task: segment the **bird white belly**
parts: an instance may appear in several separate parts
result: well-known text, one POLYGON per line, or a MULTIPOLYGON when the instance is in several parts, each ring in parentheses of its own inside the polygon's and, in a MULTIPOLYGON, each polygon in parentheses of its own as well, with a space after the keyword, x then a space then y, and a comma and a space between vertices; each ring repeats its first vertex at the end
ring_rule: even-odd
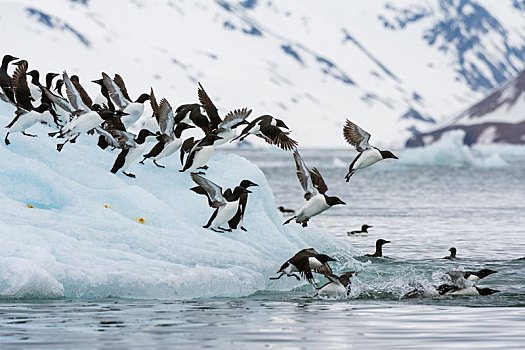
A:
POLYGON ((121 169, 123 172, 127 170, 131 164, 137 160, 144 152, 145 148, 145 143, 138 145, 137 146, 130 149, 126 157, 125 163, 121 169))
POLYGON ((164 146, 164 147, 160 154, 153 158, 156 160, 159 160, 165 157, 167 157, 175 152, 180 148, 181 144, 182 143, 180 139, 175 139, 164 146))
POLYGON ((292 264, 288 263, 287 267, 283 270, 284 273, 288 275, 289 275, 294 272, 298 272, 298 270, 296 266, 292 264))
POLYGON ((361 169, 366 168, 370 166, 383 159, 380 153, 377 149, 373 148, 363 152, 359 158, 356 162, 353 168, 354 169, 361 169))
POLYGON ((128 128, 133 124, 141 117, 144 110, 144 105, 141 103, 137 103, 133 102, 135 103, 130 103, 123 111, 130 114, 121 118, 121 119, 126 128, 128 128))
POLYGON ((9 128, 9 132, 11 133, 23 131, 35 124, 38 120, 38 113, 33 111, 32 111, 20 116, 16 122, 9 128))
POLYGON ((215 147, 216 146, 219 146, 224 144, 228 142, 232 139, 237 135, 236 130, 237 129, 230 129, 230 130, 223 132, 219 133, 218 136, 222 138, 214 142, 215 147))
POLYGON ((313 257, 309 257, 309 265, 311 269, 316 269, 322 266, 323 265, 317 258, 313 257))
POLYGON ((227 203, 224 207, 220 208, 216 216, 211 225, 211 227, 216 228, 231 220, 237 211, 237 210, 239 202, 238 200, 234 202, 227 202, 227 203))
POLYGON ((68 123, 64 128, 65 132, 72 133, 83 133, 88 131, 94 128, 103 122, 103 120, 97 112, 89 112, 83 115, 82 115, 68 123))
POLYGON ((347 290, 342 284, 338 283, 333 283, 333 282, 328 284, 319 290, 318 295, 321 296, 329 297, 333 298, 345 296, 347 295, 347 290))
POLYGON ((326 202, 324 197, 322 194, 318 194, 306 202, 299 210, 296 220, 299 222, 317 215, 330 208, 330 207, 326 202))
POLYGON ((452 293, 450 293, 450 295, 463 296, 475 296, 479 295, 479 293, 475 287, 468 287, 452 293))
POLYGON ((198 151, 193 160, 192 166, 189 169, 190 172, 193 172, 198 168, 206 164, 206 163, 211 157, 214 151, 214 147, 212 144, 211 146, 207 146, 203 147, 200 151, 198 151))

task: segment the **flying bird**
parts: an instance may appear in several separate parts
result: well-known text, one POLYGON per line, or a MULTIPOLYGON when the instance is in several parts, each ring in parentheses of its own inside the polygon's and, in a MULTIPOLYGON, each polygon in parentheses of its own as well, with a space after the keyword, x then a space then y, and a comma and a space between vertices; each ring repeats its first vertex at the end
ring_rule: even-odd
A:
POLYGON ((335 205, 341 204, 343 205, 347 204, 337 197, 326 195, 328 188, 319 171, 315 167, 310 171, 300 156, 299 152, 295 150, 293 155, 295 160, 297 171, 297 176, 302 187, 305 192, 304 197, 306 199, 306 203, 296 212, 297 214, 285 221, 284 225, 295 219, 296 222, 301 224, 305 228, 310 218, 321 213, 335 205))
POLYGON ((370 134, 358 126, 347 119, 344 127, 343 128, 343 135, 345 139, 350 145, 354 146, 359 153, 350 164, 348 173, 345 177, 347 183, 350 179, 350 178, 357 170, 366 168, 381 160, 389 158, 398 159, 393 153, 387 150, 383 151, 369 144, 370 134))
POLYGON ((332 275, 332 270, 328 264, 329 261, 337 261, 337 260, 325 254, 320 254, 313 248, 307 248, 298 252, 291 258, 284 263, 277 272, 281 274, 276 277, 271 277, 270 280, 275 280, 279 279, 284 275, 295 277, 298 281, 301 279, 296 273, 297 272, 310 283, 313 284, 314 280, 312 271, 318 273, 326 275, 332 275))

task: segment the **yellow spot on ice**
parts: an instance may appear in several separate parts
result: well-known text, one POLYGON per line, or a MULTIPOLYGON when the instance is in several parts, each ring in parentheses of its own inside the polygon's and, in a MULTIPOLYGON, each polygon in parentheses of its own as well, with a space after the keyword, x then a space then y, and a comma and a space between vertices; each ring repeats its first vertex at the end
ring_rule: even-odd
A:
POLYGON ((111 205, 106 205, 108 204, 104 205, 105 208, 111 208, 111 205))
POLYGON ((139 223, 144 224, 145 224, 145 220, 141 217, 138 217, 136 218, 139 223))
POLYGON ((26 207, 29 208, 33 208, 35 207, 29 204, 26 204, 26 207))

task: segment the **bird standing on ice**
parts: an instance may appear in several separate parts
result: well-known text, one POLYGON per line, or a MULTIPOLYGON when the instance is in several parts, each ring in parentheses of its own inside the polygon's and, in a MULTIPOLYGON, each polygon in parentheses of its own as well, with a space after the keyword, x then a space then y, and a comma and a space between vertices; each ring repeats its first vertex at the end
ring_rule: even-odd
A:
POLYGON ((343 135, 345 139, 350 145, 354 146, 359 153, 350 164, 348 173, 345 177, 347 183, 351 176, 359 169, 366 168, 381 160, 389 158, 398 159, 393 153, 387 150, 383 151, 369 144, 370 134, 355 124, 348 120, 346 120, 346 124, 343 128, 343 135))
MULTIPOLYGON (((192 173, 191 177, 196 184, 207 193, 208 199, 208 204, 215 209, 207 224, 203 228, 209 228, 215 232, 224 233, 224 231, 233 231, 228 228, 222 228, 221 225, 225 224, 235 216, 239 208, 240 198, 243 193, 252 193, 249 190, 241 186, 236 186, 233 191, 228 189, 223 193, 222 188, 211 181, 199 175, 192 173)), ((193 190, 197 193, 200 191, 193 190)))
POLYGON ((306 199, 306 203, 298 210, 296 215, 285 221, 283 225, 287 224, 294 219, 297 223, 301 223, 303 227, 306 227, 308 220, 312 217, 321 213, 335 205, 340 204, 347 204, 337 197, 326 195, 328 188, 319 171, 315 167, 310 171, 300 156, 298 151, 294 150, 294 155, 297 171, 297 176, 302 187, 305 192, 304 197, 306 199))

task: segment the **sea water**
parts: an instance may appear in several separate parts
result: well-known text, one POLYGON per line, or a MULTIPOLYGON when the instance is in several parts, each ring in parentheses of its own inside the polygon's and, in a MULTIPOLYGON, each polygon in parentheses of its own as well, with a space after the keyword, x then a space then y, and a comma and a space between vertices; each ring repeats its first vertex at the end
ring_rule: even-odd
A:
MULTIPOLYGON (((312 223, 351 246, 334 254, 338 261, 332 265, 336 271, 357 270, 359 274, 353 279, 350 298, 336 300, 316 298, 312 287, 289 278, 290 287, 262 290, 243 297, 199 298, 189 300, 111 297, 100 299, 61 297, 54 299, 7 299, 0 302, 0 348, 54 348, 202 348, 394 348, 523 349, 525 345, 525 159, 521 151, 462 150, 467 156, 449 160, 435 157, 433 149, 414 155, 411 150, 395 152, 401 159, 384 161, 369 169, 359 170, 347 184, 344 180, 348 164, 356 154, 346 150, 300 150, 307 165, 320 170, 329 188, 328 194, 340 196, 348 205, 335 207, 312 219, 312 223), (444 297, 403 300, 402 295, 416 287, 430 287, 442 281, 444 273, 451 270, 476 270, 490 268, 499 272, 480 281, 478 285, 499 290, 495 295, 481 297, 444 297), (384 258, 367 258, 362 255, 374 252, 375 241, 380 238, 392 241, 383 248, 384 258), (373 226, 367 235, 347 235, 348 231, 359 229, 363 223, 373 226), (451 246, 457 247, 458 260, 443 260, 451 246)), ((291 153, 272 150, 234 150, 261 167, 273 191, 276 204, 296 209, 304 202, 291 153)), ((276 271, 284 261, 272 261, 276 271)), ((218 155, 231 152, 223 149, 218 155)))

